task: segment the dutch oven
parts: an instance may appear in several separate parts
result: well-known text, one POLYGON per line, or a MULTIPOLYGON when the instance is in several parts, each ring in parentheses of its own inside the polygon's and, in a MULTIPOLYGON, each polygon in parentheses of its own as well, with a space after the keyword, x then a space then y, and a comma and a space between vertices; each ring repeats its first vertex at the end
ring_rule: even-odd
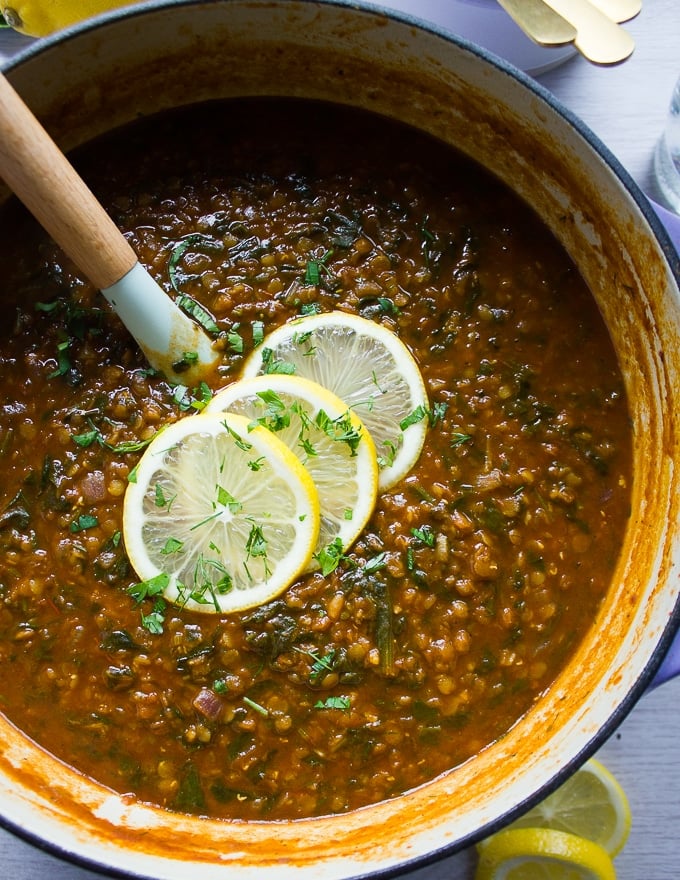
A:
POLYGON ((676 252, 654 210, 629 177, 592 134, 531 79, 473 46, 395 13, 336 0, 158 0, 108 14, 28 48, 6 67, 10 80, 65 150, 141 115, 204 99, 251 95, 303 96, 359 106, 411 124, 455 146, 498 176, 532 206, 573 258, 591 289, 612 335, 627 388, 634 435, 634 475, 630 521, 610 589, 595 623, 553 686, 506 736, 463 765, 408 794, 348 814, 288 822, 227 822, 164 812, 127 799, 95 784, 41 751, 8 722, 0 717, 0 815, 5 826, 54 852, 111 872, 154 878, 249 878, 338 878, 395 873, 462 848, 501 826, 557 786, 608 738, 652 682, 677 629, 680 502, 680 269, 676 252))

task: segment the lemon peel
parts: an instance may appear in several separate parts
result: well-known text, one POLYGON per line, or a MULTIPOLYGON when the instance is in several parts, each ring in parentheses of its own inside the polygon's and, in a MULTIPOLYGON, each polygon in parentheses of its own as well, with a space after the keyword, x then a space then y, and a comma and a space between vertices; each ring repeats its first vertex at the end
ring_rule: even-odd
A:
POLYGON ((29 36, 42 37, 101 13, 120 7, 134 5, 134 0, 13 0, 13 2, 0 4, 0 9, 8 25, 19 32, 29 36))
POLYGON ((503 831, 491 837, 481 853, 474 880, 616 880, 616 873, 611 858, 605 850, 596 843, 574 835, 551 829, 524 828, 503 831))

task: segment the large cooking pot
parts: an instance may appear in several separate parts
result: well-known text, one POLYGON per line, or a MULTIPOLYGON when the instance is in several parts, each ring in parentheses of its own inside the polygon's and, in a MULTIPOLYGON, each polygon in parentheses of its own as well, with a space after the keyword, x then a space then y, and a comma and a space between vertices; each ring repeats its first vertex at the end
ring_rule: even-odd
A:
POLYGON ((552 688, 505 737, 462 766, 401 797, 345 815, 291 822, 231 823, 173 814, 130 802, 84 778, 32 745, 16 728, 0 718, 0 813, 6 827, 85 863, 142 877, 178 878, 259 877, 340 878, 395 871, 467 845, 507 821, 561 781, 607 738, 651 682, 677 628, 680 501, 680 303, 677 255, 649 203, 591 134, 528 78, 472 47, 402 16, 337 0, 158 0, 108 15, 28 49, 7 67, 10 79, 66 150, 140 114, 207 98, 267 94, 323 98, 368 108, 416 126, 452 144, 498 175, 536 210, 573 257, 595 296, 614 340, 626 382, 634 431, 634 477, 630 523, 610 590, 593 628, 552 688))

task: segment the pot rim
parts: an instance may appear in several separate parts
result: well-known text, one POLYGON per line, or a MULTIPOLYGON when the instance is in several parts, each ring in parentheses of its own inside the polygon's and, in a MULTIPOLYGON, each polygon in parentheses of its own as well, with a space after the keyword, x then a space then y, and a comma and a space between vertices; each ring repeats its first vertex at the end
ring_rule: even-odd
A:
MULTIPOLYGON (((536 79, 500 56, 443 26, 414 14, 377 4, 371 0, 296 0, 302 4, 334 6, 399 21, 447 40, 471 52, 502 72, 519 81, 571 125, 600 156, 628 191, 647 220, 663 250, 675 278, 680 284, 680 256, 667 230, 639 185, 621 162, 594 131, 577 115, 536 79)), ((115 8, 71 25, 26 45, 0 64, 0 69, 7 73, 36 57, 91 30, 102 29, 116 21, 141 17, 161 7, 175 7, 235 3, 241 0, 133 0, 134 5, 115 8)), ((269 0, 251 0, 252 5, 266 5, 269 0)), ((467 2, 479 5, 480 0, 467 0, 467 2)))
MULTIPOLYGON (((557 114, 588 143, 622 185, 646 221, 662 251, 676 283, 680 286, 680 258, 667 231, 646 196, 618 159, 589 127, 542 85, 502 58, 438 25, 403 12, 352 0, 296 0, 305 5, 338 7, 358 13, 396 20, 422 31, 427 31, 477 56, 501 73, 518 81, 557 114)), ((644 668, 614 710, 578 753, 570 759, 544 784, 502 816, 472 833, 393 866, 373 869, 368 872, 352 875, 356 879, 371 877, 394 877, 439 861, 495 832, 556 789, 571 775, 612 735, 648 688, 661 664, 680 626, 680 600, 679 596, 644 668)), ((136 5, 112 10, 72 26, 23 48, 1 66, 4 71, 9 72, 90 30, 101 30, 118 21, 140 17, 164 7, 187 7, 206 4, 206 0, 144 0, 136 5)), ((68 862, 96 871, 105 876, 151 880, 151 875, 113 867, 62 847, 56 841, 45 841, 38 834, 13 822, 11 818, 0 814, 0 825, 27 842, 68 862)), ((207 4, 228 5, 242 0, 207 0, 207 4)), ((250 0, 252 6, 266 6, 269 0, 250 0)))

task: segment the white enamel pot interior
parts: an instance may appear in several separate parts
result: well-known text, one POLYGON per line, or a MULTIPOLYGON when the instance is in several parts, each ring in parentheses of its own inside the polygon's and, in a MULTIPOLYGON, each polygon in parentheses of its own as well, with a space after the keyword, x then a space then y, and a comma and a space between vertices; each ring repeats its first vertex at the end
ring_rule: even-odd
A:
POLYGON ((502 824, 572 772, 613 730, 643 692, 665 652, 677 624, 678 508, 680 501, 678 440, 680 323, 677 260, 662 227, 641 194, 591 134, 520 73, 446 34, 418 26, 413 19, 343 2, 308 0, 172 0, 143 3, 65 32, 24 53, 7 68, 10 79, 66 149, 114 126, 165 107, 213 97, 262 94, 305 96, 358 105, 420 127, 476 158, 531 204, 572 255, 591 288, 613 336, 627 386, 635 435, 631 520, 610 591, 596 623, 555 685, 505 737, 459 768, 402 797, 345 815, 293 822, 230 823, 167 813, 134 803, 92 783, 34 747, 13 726, 0 718, 0 814, 6 827, 80 862, 139 877, 209 880, 213 878, 342 878, 397 872, 462 847, 502 824))

